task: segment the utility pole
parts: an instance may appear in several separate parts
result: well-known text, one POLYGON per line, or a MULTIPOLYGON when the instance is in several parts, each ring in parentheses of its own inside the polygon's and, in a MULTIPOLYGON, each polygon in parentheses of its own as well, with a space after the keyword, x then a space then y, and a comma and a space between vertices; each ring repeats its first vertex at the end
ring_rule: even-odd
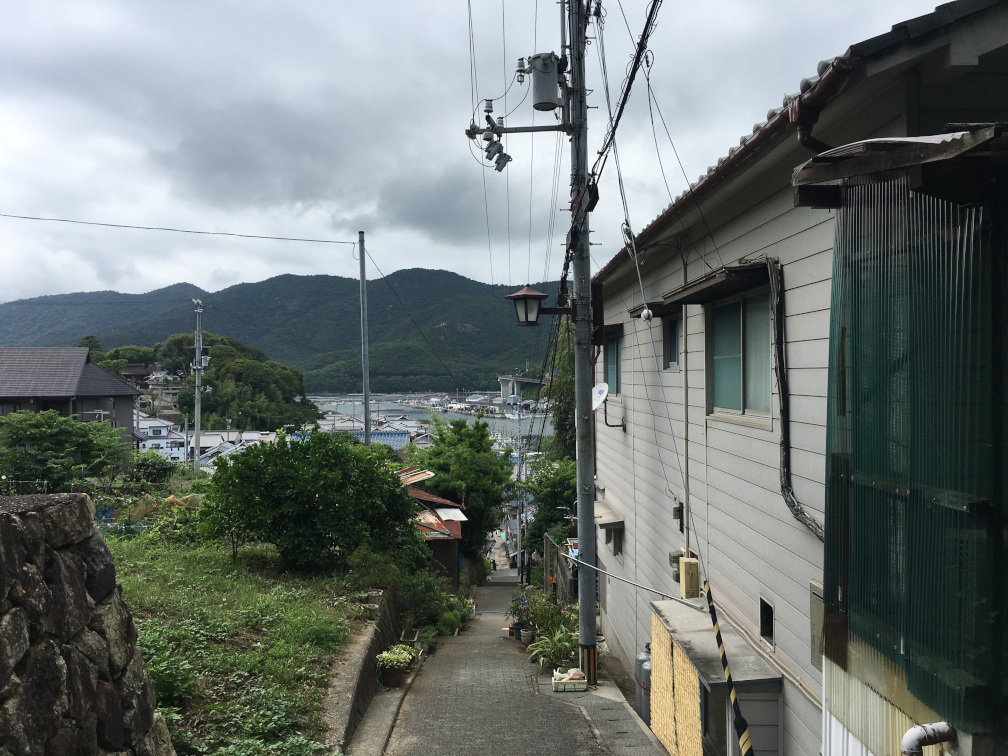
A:
MULTIPOLYGON (((484 115, 488 128, 472 122, 465 133, 473 141, 481 134, 486 143, 486 159, 494 161, 496 170, 501 172, 510 160, 497 138, 503 134, 564 130, 571 138, 571 205, 572 221, 568 239, 568 251, 572 263, 573 291, 569 314, 574 322, 576 444, 577 528, 580 566, 578 572, 580 665, 590 685, 597 683, 595 527, 594 516, 594 449, 592 443, 591 387, 593 379, 590 357, 591 331, 589 215, 597 198, 597 190, 589 181, 587 138, 587 95, 585 75, 586 38, 590 0, 564 0, 560 3, 562 17, 566 6, 566 27, 561 22, 561 59, 552 54, 536 54, 526 67, 524 58, 518 61, 518 83, 522 82, 526 74, 532 74, 533 108, 550 111, 559 105, 563 108, 561 122, 555 125, 505 127, 503 118, 493 119, 492 100, 485 101, 484 115), (556 98, 557 87, 564 89, 565 98, 556 98), (564 78, 569 62, 569 84, 564 78), (555 86, 549 79, 555 74, 555 86)), ((568 311, 557 308, 540 308, 546 315, 568 311)))
POLYGON ((205 363, 202 352, 202 335, 201 316, 203 311, 201 299, 193 299, 192 301, 195 307, 196 317, 195 344, 195 359, 192 365, 196 380, 195 393, 194 441, 195 447, 194 451, 193 466, 195 472, 198 468, 200 452, 201 416, 201 378, 205 363))
POLYGON ((371 440, 370 400, 369 379, 368 329, 367 312, 366 278, 364 232, 359 230, 360 285, 361 315, 362 347, 363 380, 364 426, 364 442, 366 447, 370 448, 371 440))
POLYGON ((587 97, 585 77, 585 61, 588 8, 585 0, 569 0, 569 26, 571 61, 570 105, 572 186, 571 195, 572 221, 570 246, 572 255, 575 368, 577 524, 579 559, 583 562, 578 571, 580 664, 589 684, 597 683, 597 664, 596 593, 594 497, 594 449, 592 443, 591 385, 592 381, 590 355, 591 343, 589 214, 587 146, 587 97))

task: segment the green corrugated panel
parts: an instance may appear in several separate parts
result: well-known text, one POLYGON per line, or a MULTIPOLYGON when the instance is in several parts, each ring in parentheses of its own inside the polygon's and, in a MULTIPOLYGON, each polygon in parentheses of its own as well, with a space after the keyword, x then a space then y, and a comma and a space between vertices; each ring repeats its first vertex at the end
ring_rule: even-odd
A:
POLYGON ((905 177, 887 176, 844 188, 844 205, 837 215, 831 312, 827 448, 828 470, 825 583, 827 654, 845 669, 848 633, 862 639, 904 671, 910 692, 953 724, 971 732, 991 726, 1003 715, 1004 683, 1000 675, 1005 649, 1003 566, 992 561, 1003 552, 1004 504, 995 498, 994 474, 1002 475, 1003 442, 995 434, 994 411, 1003 411, 994 389, 992 279, 989 223, 981 206, 966 208, 912 192, 905 177))

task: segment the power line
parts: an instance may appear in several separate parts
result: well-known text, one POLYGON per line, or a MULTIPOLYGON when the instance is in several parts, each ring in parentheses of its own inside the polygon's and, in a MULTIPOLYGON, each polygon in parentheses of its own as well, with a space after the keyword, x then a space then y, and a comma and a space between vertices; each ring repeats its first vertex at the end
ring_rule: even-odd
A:
POLYGON ((357 242, 322 239, 260 235, 218 231, 207 231, 165 227, 147 226, 98 222, 72 219, 30 216, 5 213, 0 213, 0 217, 27 220, 112 228, 180 233, 197 235, 220 236, 265 240, 299 242, 326 244, 344 244, 353 245, 357 242))
POLYGON ((448 374, 455 382, 457 388, 461 389, 463 386, 462 382, 455 376, 434 347, 422 329, 413 317, 394 288, 369 252, 365 246, 364 251, 368 258, 381 275, 404 311, 424 340, 434 355, 448 374))

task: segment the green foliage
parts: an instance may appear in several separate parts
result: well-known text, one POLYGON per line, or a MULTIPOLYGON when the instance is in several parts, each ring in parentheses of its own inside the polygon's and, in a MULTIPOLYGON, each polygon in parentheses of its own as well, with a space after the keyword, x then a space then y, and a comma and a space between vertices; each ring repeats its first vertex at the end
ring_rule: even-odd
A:
POLYGON ((551 633, 540 633, 535 641, 528 645, 529 661, 539 661, 541 668, 566 665, 570 666, 573 662, 579 646, 578 634, 569 630, 565 626, 561 626, 551 633))
MULTIPOLYGON (((46 307, 26 307, 21 303, 0 303, 0 317, 5 325, 8 343, 35 346, 74 343, 83 334, 96 334, 106 346, 164 343, 169 335, 191 331, 193 320, 191 297, 201 298, 207 309, 206 322, 214 330, 266 351, 271 358, 303 371, 310 393, 361 391, 359 283, 356 278, 284 275, 252 284, 241 284, 210 294, 185 283, 142 295, 125 295, 112 292, 81 293, 46 297, 46 307)), ((436 391, 495 386, 497 373, 508 372, 528 358, 531 364, 539 364, 546 339, 531 338, 528 329, 514 327, 513 308, 503 299, 514 287, 489 285, 446 271, 415 269, 394 272, 369 292, 370 379, 372 391, 436 391), (403 329, 404 312, 400 299, 421 329, 403 329)), ((191 350, 164 361, 167 371, 181 370, 194 358, 191 350)), ((555 283, 530 282, 541 291, 556 291, 555 283)))
POLYGON ((417 629, 422 626, 435 623, 443 610, 448 604, 450 594, 447 584, 444 579, 427 571, 417 571, 403 577, 400 587, 405 630, 417 629))
POLYGON ((171 703, 182 708, 163 708, 177 753, 221 753, 233 748, 235 753, 295 754, 319 752, 325 729, 321 716, 321 702, 328 685, 327 671, 346 640, 353 603, 340 576, 306 578, 278 570, 276 553, 264 547, 246 552, 245 559, 234 562, 221 546, 179 545, 148 535, 150 528, 143 537, 127 539, 106 535, 126 599, 136 618, 140 644, 161 706, 171 703))
POLYGON ((376 660, 377 664, 380 669, 406 669, 415 661, 419 658, 419 654, 414 647, 406 644, 395 644, 387 650, 376 655, 376 660))
POLYGON ((103 350, 100 342, 96 336, 92 335, 86 335, 78 343, 78 347, 88 348, 92 355, 93 360, 96 354, 100 355, 103 350))
POLYGON ((566 317, 561 322, 554 363, 554 369, 549 381, 547 392, 551 402, 550 407, 553 425, 553 435, 544 439, 544 450, 549 458, 556 460, 576 460, 575 398, 574 383, 574 327, 566 317))
POLYGON ((70 489, 72 482, 88 475, 103 475, 113 478, 129 459, 129 448, 121 430, 113 428, 108 422, 81 422, 71 417, 62 417, 54 409, 38 413, 22 411, 0 417, 0 472, 9 479, 26 480, 49 480, 49 491, 65 491, 70 489))
POLYGON ((157 360, 156 349, 152 347, 148 347, 132 345, 124 345, 108 350, 105 354, 106 359, 113 360, 122 360, 129 364, 138 364, 149 366, 153 364, 157 360))
POLYGON ((572 525, 563 516, 576 509, 576 462, 572 459, 564 459, 554 460, 545 458, 536 461, 532 466, 527 480, 521 484, 522 489, 531 494, 537 506, 536 513, 528 527, 527 536, 523 543, 528 552, 542 550, 543 537, 548 531, 552 534, 557 526, 561 526, 565 538, 569 535, 572 525))
MULTIPOLYGON (((224 430, 230 418, 233 430, 275 430, 290 424, 299 428, 312 424, 323 415, 307 398, 303 374, 277 362, 270 361, 263 351, 245 345, 233 338, 205 333, 203 339, 209 350, 210 361, 203 377, 204 393, 201 406, 203 427, 209 430, 224 430)), ((194 336, 190 334, 175 334, 155 348, 166 366, 178 364, 184 358, 192 361, 194 336)), ((194 412, 195 378, 191 376, 188 386, 179 393, 179 407, 184 412, 194 412)))
POLYGON ((258 444, 232 456, 218 458, 205 513, 207 534, 229 537, 233 542, 251 539, 274 544, 286 566, 300 570, 322 569, 345 560, 360 544, 370 544, 374 550, 389 550, 416 542, 412 502, 396 477, 386 465, 382 453, 349 442, 343 435, 326 433, 316 429, 301 439, 280 434, 275 444, 258 444))
POLYGON ((449 500, 464 504, 467 522, 462 523, 462 536, 461 549, 467 557, 476 558, 482 554, 487 536, 500 521, 502 495, 511 475, 511 465, 507 456, 495 455, 487 423, 477 418, 471 425, 463 418, 448 423, 434 417, 431 448, 416 453, 416 463, 434 472, 436 476, 423 484, 426 490, 449 500))
POLYGON ((448 636, 454 635, 461 623, 460 613, 456 610, 447 610, 442 612, 438 620, 437 625, 438 634, 448 636))
POLYGON ((559 627, 565 623, 565 613, 563 608, 555 602, 550 594, 538 587, 529 586, 515 591, 507 608, 507 614, 524 627, 534 628, 537 634, 554 634, 559 627))
POLYGON ((139 633, 138 639, 154 690, 156 700, 162 705, 181 706, 197 692, 197 677, 192 665, 184 658, 180 658, 173 653, 169 641, 160 633, 161 627, 155 624, 145 624, 139 633))
POLYGON ((179 465, 164 457, 153 450, 149 450, 141 452, 134 452, 131 464, 125 473, 125 480, 132 482, 144 481, 156 485, 164 485, 169 481, 179 465))

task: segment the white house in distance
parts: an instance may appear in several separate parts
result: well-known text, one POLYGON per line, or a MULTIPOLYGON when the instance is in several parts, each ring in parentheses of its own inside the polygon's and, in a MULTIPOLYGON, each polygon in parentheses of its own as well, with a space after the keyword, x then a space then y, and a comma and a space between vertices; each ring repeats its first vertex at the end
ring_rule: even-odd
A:
POLYGON ((186 464, 186 438, 184 434, 178 431, 170 421, 154 417, 140 416, 137 423, 136 432, 139 451, 154 450, 165 458, 182 464, 186 464))
POLYGON ((596 381, 609 383, 605 423, 596 415, 598 560, 602 633, 627 668, 651 644, 651 728, 672 755, 739 753, 720 655, 704 603, 684 580, 694 565, 711 587, 739 699, 756 754, 899 755, 901 736, 916 725, 944 720, 957 730, 959 753, 1003 753, 1008 707, 1007 591, 1002 559, 1008 519, 1004 499, 1006 359, 1006 140, 998 123, 1008 121, 1008 2, 959 0, 858 44, 826 62, 733 149, 603 266, 593 280, 593 305, 604 310, 604 327, 596 331, 596 381))

